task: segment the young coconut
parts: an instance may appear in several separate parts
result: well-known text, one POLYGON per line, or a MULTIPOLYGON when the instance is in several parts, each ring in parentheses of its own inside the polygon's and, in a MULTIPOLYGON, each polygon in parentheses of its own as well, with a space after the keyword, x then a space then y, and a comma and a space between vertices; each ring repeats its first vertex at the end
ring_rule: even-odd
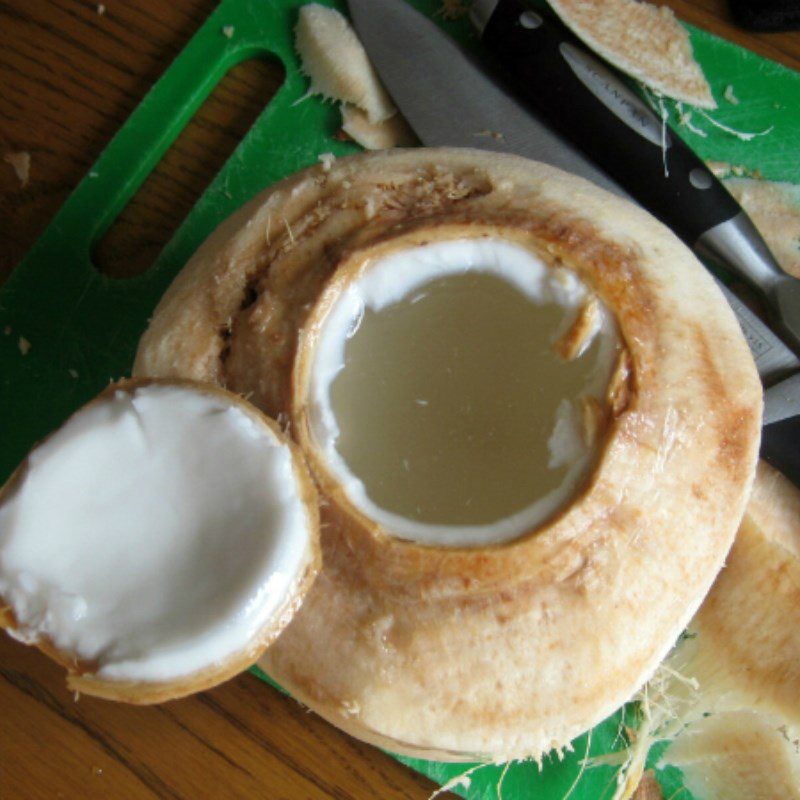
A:
POLYGON ((455 761, 540 757, 604 719, 649 678, 695 612, 721 566, 735 534, 754 475, 762 394, 751 356, 734 316, 706 271, 669 231, 640 209, 556 169, 512 156, 470 150, 416 149, 364 154, 305 170, 253 199, 209 237, 163 296, 137 352, 135 374, 183 375, 226 383, 274 416, 285 415, 322 491, 324 567, 295 618, 260 661, 266 671, 312 709, 355 736, 405 754, 455 761), (488 438, 484 421, 467 422, 475 404, 460 404, 455 448, 444 447, 438 468, 435 453, 451 430, 432 425, 419 437, 413 422, 447 407, 448 367, 490 410, 494 394, 508 405, 487 415, 497 432, 488 438), (534 479, 508 455, 526 419, 537 421, 540 462, 532 466, 534 479), (382 378, 404 385, 382 425, 364 414, 381 410, 380 353, 398 356, 382 378), (403 480, 385 480, 391 471, 435 477, 419 512, 402 495, 403 480), (490 462, 504 479, 484 482, 492 496, 457 494, 490 462), (348 445, 383 460, 385 492, 348 445), (351 380, 358 411, 347 424, 337 386, 351 380), (437 371, 423 361, 447 337, 453 345, 437 371), (402 335, 417 313, 431 348, 402 335), (428 459, 416 464, 404 449, 430 446, 428 459), (451 330, 434 324, 437 307, 456 326, 451 330), (533 384, 549 398, 538 415, 533 384), (523 333, 536 324, 534 354, 523 333), (358 362, 369 372, 359 390, 358 362), (479 370, 464 354, 484 358, 479 370), (484 443, 470 451, 471 435, 484 443))
POLYGON ((315 490, 301 455, 273 422, 239 397, 221 389, 187 382, 125 381, 110 386, 34 449, 0 492, 0 623, 14 638, 36 646, 68 669, 68 686, 74 691, 134 703, 154 703, 178 697, 216 685, 250 666, 288 622, 319 568, 318 516, 315 490))

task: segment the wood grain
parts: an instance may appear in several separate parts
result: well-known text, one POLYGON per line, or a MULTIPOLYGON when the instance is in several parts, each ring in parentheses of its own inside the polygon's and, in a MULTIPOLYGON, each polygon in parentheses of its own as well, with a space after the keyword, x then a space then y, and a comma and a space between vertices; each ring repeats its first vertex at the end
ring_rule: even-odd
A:
MULTIPOLYGON (((216 4, 211 0, 182 0, 168 4, 155 1, 122 3, 107 0, 105 14, 99 14, 95 3, 72 0, 38 0, 19 2, 0 2, 0 153, 27 150, 31 155, 31 174, 28 186, 22 190, 10 166, 0 163, 0 276, 6 276, 44 229, 48 222, 146 92, 191 37, 216 4)), ((147 231, 147 212, 155 204, 145 196, 134 201, 141 214, 139 229, 147 231)), ((171 225, 181 221, 171 214, 171 225)), ((173 181, 181 179, 175 171, 173 181)))
POLYGON ((127 798, 264 798, 294 800, 301 798, 355 798, 377 796, 391 800, 429 797, 435 786, 385 754, 342 733, 249 673, 201 695, 153 707, 124 706, 88 697, 75 698, 66 689, 63 670, 34 650, 2 636, 0 642, 0 798, 127 798))
MULTIPOLYGON (((66 690, 62 671, 36 651, 0 635, 0 799, 77 798, 312 798, 428 798, 434 786, 381 752, 349 738, 248 674, 204 694, 158 707, 127 707, 87 698, 76 701, 66 690)), ((23 190, 9 164, 0 163, 0 280, 17 264, 115 132, 214 7, 214 0, 107 0, 102 15, 96 3, 73 0, 0 1, 0 152, 30 151, 31 181, 23 190)), ((234 71, 199 113, 96 250, 95 259, 106 271, 120 276, 146 268, 282 79, 275 64, 251 62, 234 71)), ((723 0, 669 0, 680 17, 796 69, 800 69, 799 34, 746 34, 731 23, 723 0)))

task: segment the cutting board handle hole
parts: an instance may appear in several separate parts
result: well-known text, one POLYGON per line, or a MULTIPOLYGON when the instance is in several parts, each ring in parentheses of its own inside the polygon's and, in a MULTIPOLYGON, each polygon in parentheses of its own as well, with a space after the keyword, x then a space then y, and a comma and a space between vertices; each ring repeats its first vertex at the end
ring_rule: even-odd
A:
POLYGON ((92 259, 99 272, 114 278, 130 278, 146 272, 175 232, 200 196, 228 159, 257 118, 280 88, 285 78, 285 70, 278 59, 252 58, 233 66, 223 77, 128 203, 93 248, 92 259))

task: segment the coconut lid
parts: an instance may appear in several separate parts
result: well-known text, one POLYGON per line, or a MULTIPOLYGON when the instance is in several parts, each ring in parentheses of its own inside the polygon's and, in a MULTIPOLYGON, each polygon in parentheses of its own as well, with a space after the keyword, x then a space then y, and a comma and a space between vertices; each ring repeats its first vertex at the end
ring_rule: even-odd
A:
POLYGON ((37 646, 67 667, 72 689, 129 702, 157 702, 212 686, 248 667, 287 624, 319 567, 316 494, 302 458, 277 425, 236 395, 217 388, 184 382, 130 381, 111 386, 36 447, 0 493, 0 619, 13 637, 37 646))

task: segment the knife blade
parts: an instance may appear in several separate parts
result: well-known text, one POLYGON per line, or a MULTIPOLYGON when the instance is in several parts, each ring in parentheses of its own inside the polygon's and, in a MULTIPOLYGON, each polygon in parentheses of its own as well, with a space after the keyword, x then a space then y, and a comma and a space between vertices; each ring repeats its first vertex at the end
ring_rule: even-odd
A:
MULTIPOLYGON (((498 79, 435 24, 403 1, 347 0, 354 26, 385 86, 419 138, 426 146, 458 146, 512 153, 542 161, 585 178, 622 197, 633 199, 615 182, 598 170, 585 156, 529 112, 498 79), (502 132, 502 139, 486 134, 502 132)), ((800 442, 800 386, 791 383, 793 375, 800 371, 800 360, 754 313, 720 282, 721 287, 739 321, 766 389, 765 396, 765 425, 762 440, 762 455, 800 486, 800 451, 796 444, 786 456, 787 442, 800 442)))

